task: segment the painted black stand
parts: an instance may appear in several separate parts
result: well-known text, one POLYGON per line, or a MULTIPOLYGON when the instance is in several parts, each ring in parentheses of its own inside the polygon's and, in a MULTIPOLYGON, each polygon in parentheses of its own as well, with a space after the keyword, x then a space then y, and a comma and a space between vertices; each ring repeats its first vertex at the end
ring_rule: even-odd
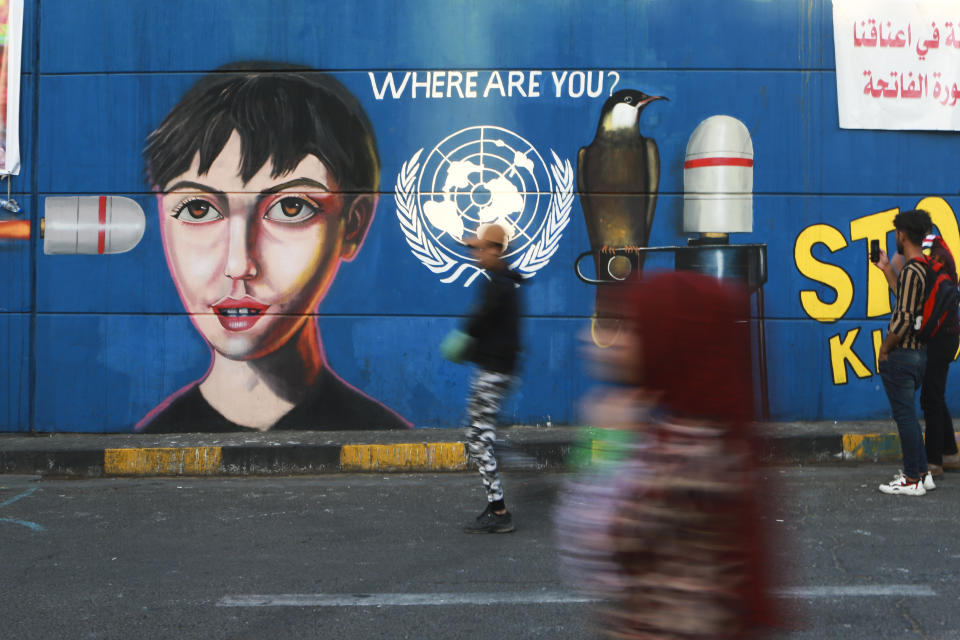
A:
POLYGON ((767 244, 730 244, 718 239, 699 239, 692 240, 688 246, 609 248, 596 255, 591 251, 580 254, 575 261, 575 271, 581 281, 594 285, 616 285, 625 280, 630 273, 641 270, 646 253, 673 252, 675 269, 695 272, 723 279, 739 280, 746 285, 751 294, 756 293, 758 330, 758 362, 762 419, 769 419, 770 411, 767 368, 763 287, 768 278, 766 254, 767 244), (581 261, 588 256, 594 258, 598 264, 607 257, 607 272, 604 278, 591 278, 584 275, 580 267, 581 261))

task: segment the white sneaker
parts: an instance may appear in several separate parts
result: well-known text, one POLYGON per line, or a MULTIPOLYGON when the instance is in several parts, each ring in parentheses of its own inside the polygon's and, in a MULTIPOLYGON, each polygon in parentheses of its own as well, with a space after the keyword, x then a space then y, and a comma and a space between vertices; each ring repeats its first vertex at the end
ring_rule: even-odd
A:
MULTIPOLYGON (((932 475, 929 471, 922 476, 925 491, 931 491, 937 488, 932 475)), ((904 479, 905 475, 902 470, 898 470, 898 472, 894 476, 894 481, 898 481, 904 479)))
POLYGON ((879 490, 886 494, 897 495, 922 496, 926 494, 925 484, 923 481, 913 482, 908 482, 905 476, 901 475, 890 482, 879 485, 879 490))
MULTIPOLYGON (((938 487, 933 481, 933 474, 928 471, 923 475, 923 488, 928 491, 932 491, 938 487)), ((893 479, 896 480, 900 480, 907 477, 903 475, 903 470, 898 469, 896 474, 894 474, 893 479)))

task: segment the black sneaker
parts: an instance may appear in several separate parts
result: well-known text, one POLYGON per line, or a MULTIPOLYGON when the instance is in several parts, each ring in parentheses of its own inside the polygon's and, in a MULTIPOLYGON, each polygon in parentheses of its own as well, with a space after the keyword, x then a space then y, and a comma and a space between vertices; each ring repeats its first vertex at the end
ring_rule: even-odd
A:
POLYGON ((511 514, 507 512, 501 515, 496 515, 488 505, 484 512, 478 516, 474 522, 464 527, 464 531, 468 533, 504 533, 513 532, 515 528, 512 522, 511 514))

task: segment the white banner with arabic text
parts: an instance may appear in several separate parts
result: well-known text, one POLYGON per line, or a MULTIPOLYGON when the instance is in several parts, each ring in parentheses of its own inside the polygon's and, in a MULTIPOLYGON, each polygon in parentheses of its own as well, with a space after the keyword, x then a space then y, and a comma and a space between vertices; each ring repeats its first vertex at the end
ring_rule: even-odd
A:
POLYGON ((839 127, 851 129, 928 130, 960 130, 960 0, 833 0, 833 14, 839 120, 839 127))

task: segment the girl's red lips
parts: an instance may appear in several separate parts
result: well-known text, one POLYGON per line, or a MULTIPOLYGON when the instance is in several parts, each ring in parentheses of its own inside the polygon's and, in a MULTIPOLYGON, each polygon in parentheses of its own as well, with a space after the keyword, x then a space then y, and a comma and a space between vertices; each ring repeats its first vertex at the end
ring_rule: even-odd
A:
POLYGON ((254 310, 258 313, 261 313, 269 307, 269 305, 264 304, 249 296, 244 296, 243 298, 237 299, 225 297, 211 306, 219 313, 223 310, 227 311, 232 310, 245 309, 254 310))
POLYGON ((224 328, 231 331, 244 331, 253 327, 269 306, 247 296, 240 299, 225 298, 212 305, 219 321, 224 328))

